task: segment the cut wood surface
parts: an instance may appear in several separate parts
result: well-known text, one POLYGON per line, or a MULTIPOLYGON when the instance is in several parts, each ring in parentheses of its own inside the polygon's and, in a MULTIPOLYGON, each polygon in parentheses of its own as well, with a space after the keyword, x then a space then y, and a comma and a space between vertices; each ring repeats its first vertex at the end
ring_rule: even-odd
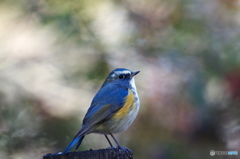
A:
POLYGON ((133 154, 131 150, 127 148, 121 148, 123 149, 112 147, 111 148, 96 150, 92 150, 75 152, 71 152, 64 154, 60 153, 54 154, 48 154, 44 156, 43 155, 43 159, 133 159, 133 154))

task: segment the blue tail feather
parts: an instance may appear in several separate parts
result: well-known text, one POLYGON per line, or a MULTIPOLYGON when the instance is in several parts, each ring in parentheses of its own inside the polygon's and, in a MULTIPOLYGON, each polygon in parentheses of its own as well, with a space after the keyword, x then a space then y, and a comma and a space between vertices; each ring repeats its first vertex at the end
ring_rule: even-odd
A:
POLYGON ((75 149, 76 151, 80 145, 81 145, 82 141, 85 136, 81 136, 81 138, 79 139, 75 149))
POLYGON ((73 146, 78 142, 76 150, 78 147, 79 147, 84 137, 85 136, 80 136, 73 139, 73 140, 68 146, 64 152, 64 153, 68 153, 73 146))

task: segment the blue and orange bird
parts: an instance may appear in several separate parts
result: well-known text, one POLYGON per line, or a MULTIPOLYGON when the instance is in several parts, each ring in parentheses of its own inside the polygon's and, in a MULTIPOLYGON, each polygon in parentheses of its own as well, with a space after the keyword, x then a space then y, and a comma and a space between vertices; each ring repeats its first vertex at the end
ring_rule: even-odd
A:
POLYGON ((123 148, 112 134, 121 132, 126 130, 132 123, 136 117, 140 106, 139 98, 137 92, 135 84, 134 76, 138 74, 140 71, 133 72, 127 69, 123 68, 117 68, 110 73, 107 77, 105 81, 100 89, 93 99, 91 105, 88 110, 83 120, 82 128, 80 130, 73 139, 69 145, 63 153, 68 153, 72 147, 76 144, 76 148, 77 150, 86 134, 94 133, 99 133, 104 135, 112 148, 113 146, 109 139, 107 135, 110 135, 114 140, 119 148, 123 148))

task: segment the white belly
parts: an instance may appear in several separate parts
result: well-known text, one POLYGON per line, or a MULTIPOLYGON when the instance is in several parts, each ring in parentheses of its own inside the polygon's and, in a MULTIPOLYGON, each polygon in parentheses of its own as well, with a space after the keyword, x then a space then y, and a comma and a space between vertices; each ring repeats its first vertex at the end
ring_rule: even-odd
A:
POLYGON ((120 120, 116 121, 115 122, 115 123, 111 125, 110 130, 111 131, 113 132, 111 133, 118 133, 124 131, 132 124, 136 117, 138 113, 139 108, 139 104, 134 104, 133 109, 134 110, 131 110, 125 118, 121 118, 120 120))

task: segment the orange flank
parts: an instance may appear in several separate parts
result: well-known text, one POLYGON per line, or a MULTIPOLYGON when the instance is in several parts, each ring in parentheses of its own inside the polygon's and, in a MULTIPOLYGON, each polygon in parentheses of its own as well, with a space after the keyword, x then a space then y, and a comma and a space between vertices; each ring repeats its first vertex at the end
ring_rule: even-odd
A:
POLYGON ((115 118, 121 118, 126 116, 132 108, 131 107, 133 106, 134 102, 134 96, 133 92, 129 89, 128 90, 128 95, 126 97, 125 103, 126 102, 124 106, 112 117, 115 118))

